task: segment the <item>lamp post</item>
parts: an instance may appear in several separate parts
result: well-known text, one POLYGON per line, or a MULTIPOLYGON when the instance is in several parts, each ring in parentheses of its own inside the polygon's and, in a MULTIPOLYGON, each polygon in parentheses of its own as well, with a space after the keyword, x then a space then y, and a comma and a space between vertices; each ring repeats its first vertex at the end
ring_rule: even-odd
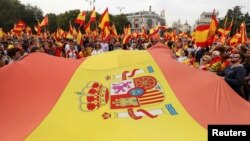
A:
POLYGON ((86 0, 86 3, 87 1, 90 5, 90 12, 92 9, 92 3, 94 6, 94 4, 96 0, 86 0))
POLYGON ((121 11, 126 8, 122 7, 119 6, 119 7, 116 8, 120 11, 120 15, 121 13, 121 11))

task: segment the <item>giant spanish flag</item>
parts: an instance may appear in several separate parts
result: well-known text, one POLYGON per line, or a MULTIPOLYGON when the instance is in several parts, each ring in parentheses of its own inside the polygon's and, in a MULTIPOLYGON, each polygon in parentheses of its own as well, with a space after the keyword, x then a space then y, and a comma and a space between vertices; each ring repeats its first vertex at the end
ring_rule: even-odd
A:
POLYGON ((250 124, 250 104, 245 101, 232 90, 223 79, 212 73, 198 70, 176 62, 172 57, 171 50, 162 44, 158 44, 149 50, 141 51, 114 51, 80 60, 70 60, 39 53, 30 54, 29 56, 18 62, 11 64, 0 69, 0 78, 2 82, 0 86, 0 141, 77 141, 81 140, 92 141, 104 141, 108 140, 131 141, 162 141, 166 140, 173 141, 207 141, 207 128, 208 124, 250 124))

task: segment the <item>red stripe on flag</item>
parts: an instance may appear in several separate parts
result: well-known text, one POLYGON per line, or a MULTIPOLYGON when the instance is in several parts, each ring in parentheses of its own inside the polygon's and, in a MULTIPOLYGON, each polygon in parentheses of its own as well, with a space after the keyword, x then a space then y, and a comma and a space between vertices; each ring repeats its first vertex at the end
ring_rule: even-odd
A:
POLYGON ((143 99, 139 98, 139 102, 143 102, 153 100, 159 99, 163 99, 165 97, 163 96, 159 96, 154 98, 149 98, 143 99))
POLYGON ((145 94, 139 98, 145 98, 154 96, 161 95, 163 94, 161 93, 155 93, 157 94, 145 95, 145 94))
POLYGON ((145 105, 150 104, 159 103, 163 101, 163 99, 161 100, 154 101, 148 102, 139 103, 142 105, 145 105))
POLYGON ((0 108, 1 106, 0 115, 0 140, 3 141, 9 140, 16 141, 24 140, 31 131, 40 124, 40 123, 47 115, 51 110, 55 104, 65 88, 73 74, 82 61, 70 60, 62 58, 52 56, 40 53, 36 53, 32 54, 29 54, 25 59, 6 66, 0 69, 0 79, 5 81, 0 86, 1 91, 0 98, 0 108), (16 82, 19 84, 13 86, 9 85, 12 82, 16 82), (9 89, 10 86, 14 89, 9 89))

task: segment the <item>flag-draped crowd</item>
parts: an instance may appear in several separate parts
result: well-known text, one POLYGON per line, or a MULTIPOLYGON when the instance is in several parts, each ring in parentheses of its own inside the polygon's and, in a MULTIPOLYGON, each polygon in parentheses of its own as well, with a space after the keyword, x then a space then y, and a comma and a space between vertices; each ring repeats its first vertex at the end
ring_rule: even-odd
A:
POLYGON ((197 25, 195 30, 190 34, 183 32, 179 32, 173 29, 169 29, 165 26, 158 25, 152 28, 147 32, 144 26, 139 32, 135 31, 131 32, 131 26, 124 27, 124 33, 119 35, 117 33, 115 24, 110 21, 108 8, 103 12, 95 30, 91 29, 91 25, 96 21, 96 12, 94 7, 93 9, 88 22, 85 21, 86 11, 80 12, 73 22, 80 25, 77 30, 69 21, 69 31, 64 31, 63 29, 59 28, 53 33, 48 32, 45 27, 49 24, 49 19, 46 15, 43 20, 34 27, 36 34, 32 34, 32 28, 26 25, 25 21, 20 20, 16 23, 11 31, 6 33, 0 27, 0 67, 13 62, 20 60, 28 54, 34 52, 44 52, 56 56, 77 59, 110 51, 119 49, 130 50, 141 50, 149 48, 157 42, 161 42, 168 45, 173 52, 175 58, 180 62, 199 69, 213 72, 225 76, 225 79, 231 87, 243 97, 247 99, 249 91, 250 54, 249 41, 247 37, 245 21, 241 24, 236 34, 231 37, 229 36, 234 22, 232 19, 228 27, 227 19, 225 19, 224 28, 218 28, 218 21, 213 13, 210 24, 204 25, 197 25), (235 68, 239 66, 243 66, 243 70, 240 70, 234 80, 227 78, 228 77, 233 77, 226 73, 228 67, 235 68), (231 60, 235 57, 241 58, 234 64, 235 60, 231 60), (81 31, 81 27, 83 27, 84 31, 81 31))

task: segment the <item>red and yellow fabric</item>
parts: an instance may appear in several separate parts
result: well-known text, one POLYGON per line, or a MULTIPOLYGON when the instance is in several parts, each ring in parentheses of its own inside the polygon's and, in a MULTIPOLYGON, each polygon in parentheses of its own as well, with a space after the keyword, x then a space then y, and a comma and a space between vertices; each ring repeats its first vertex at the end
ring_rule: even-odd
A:
POLYGON ((220 69, 221 65, 222 58, 219 56, 217 56, 211 59, 213 60, 210 62, 210 65, 209 70, 212 72, 216 72, 220 69))
POLYGON ((31 54, 23 60, 0 69, 0 78, 5 82, 0 87, 1 91, 0 98, 0 140, 40 140, 53 141, 58 140, 62 141, 75 140, 101 141, 106 140, 134 141, 139 140, 152 141, 150 140, 207 141, 207 124, 250 124, 250 104, 241 99, 224 81, 223 79, 211 73, 204 72, 179 63, 172 59, 172 55, 171 50, 167 49, 163 44, 158 44, 147 51, 114 51, 99 55, 86 58, 82 60, 69 60, 38 53, 31 54), (194 87, 198 81, 200 86, 194 87))
POLYGON ((247 38, 246 25, 244 21, 240 26, 240 30, 241 38, 240 39, 241 43, 245 43, 247 40, 247 38))
POLYGON ((132 34, 131 31, 131 27, 129 26, 127 27, 125 27, 124 30, 124 34, 125 34, 122 41, 122 44, 124 44, 128 43, 130 39, 132 34))
POLYGON ((112 35, 117 37, 118 36, 116 28, 114 22, 113 24, 110 28, 110 31, 112 35))
POLYGON ((95 7, 94 7, 91 13, 89 22, 91 23, 95 21, 96 21, 96 14, 95 7))
POLYGON ((109 21, 110 21, 109 17, 108 8, 106 8, 102 15, 100 19, 100 22, 98 26, 99 27, 103 30, 104 30, 106 29, 104 28, 109 26, 109 21))
POLYGON ((196 27, 195 36, 195 44, 198 46, 203 47, 207 46, 207 42, 210 29, 210 25, 200 25, 196 27))
POLYGON ((39 27, 42 27, 48 25, 48 16, 47 14, 39 25, 39 27))
POLYGON ((221 35, 224 35, 222 34, 227 35, 228 35, 230 31, 231 30, 220 28, 216 31, 221 35))
POLYGON ((77 17, 74 21, 76 23, 82 25, 85 23, 86 12, 84 11, 83 11, 79 13, 77 17))
POLYGON ((235 46, 233 47, 238 46, 236 45, 240 42, 241 36, 241 34, 240 33, 236 33, 229 41, 230 46, 235 46))
POLYGON ((4 33, 2 28, 0 28, 0 38, 3 38, 4 37, 4 33))
POLYGON ((213 13, 212 18, 210 24, 209 38, 210 37, 211 37, 215 35, 217 27, 218 27, 218 22, 214 14, 213 13))

